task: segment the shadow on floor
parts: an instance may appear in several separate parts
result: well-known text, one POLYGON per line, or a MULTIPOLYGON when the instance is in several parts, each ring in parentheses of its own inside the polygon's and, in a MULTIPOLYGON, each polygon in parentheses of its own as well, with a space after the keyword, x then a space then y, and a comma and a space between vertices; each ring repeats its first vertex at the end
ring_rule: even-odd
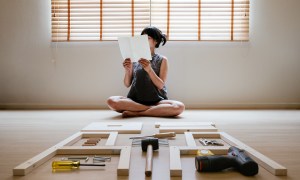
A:
POLYGON ((127 120, 131 119, 144 118, 151 118, 155 119, 153 118, 162 119, 166 119, 170 120, 171 119, 183 119, 185 118, 180 116, 170 117, 158 117, 144 116, 140 116, 128 117, 124 118, 123 119, 122 114, 114 116, 113 116, 108 119, 109 120, 127 120))

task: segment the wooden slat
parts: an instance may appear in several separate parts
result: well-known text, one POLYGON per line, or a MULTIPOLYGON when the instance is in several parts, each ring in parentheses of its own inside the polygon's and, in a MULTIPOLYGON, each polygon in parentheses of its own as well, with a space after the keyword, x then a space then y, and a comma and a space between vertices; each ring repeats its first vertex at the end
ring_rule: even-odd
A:
POLYGON ((121 150, 124 147, 122 146, 64 146, 62 147, 57 149, 56 155, 89 155, 102 154, 107 155, 111 154, 112 155, 116 155, 120 154, 121 150))
POLYGON ((119 164, 118 165, 117 172, 118 176, 129 176, 130 163, 131 151, 131 147, 129 146, 125 146, 127 147, 123 147, 120 154, 119 164))
POLYGON ((183 155, 197 155, 198 150, 207 150, 211 151, 214 155, 227 155, 229 147, 227 146, 206 146, 194 147, 182 146, 178 146, 178 147, 180 150, 180 154, 183 155))
POLYGON ((196 147, 197 146, 195 142, 195 140, 192 133, 190 132, 185 132, 184 135, 185 133, 185 138, 187 145, 187 146, 192 147, 196 147))
POLYGON ((116 142, 118 134, 118 132, 110 132, 110 135, 107 140, 105 145, 108 146, 114 146, 116 142))
POLYGON ((48 149, 30 159, 19 165, 13 169, 13 175, 16 176, 24 176, 32 171, 49 160, 56 155, 58 149, 66 145, 68 145, 72 144, 82 138, 82 134, 83 133, 79 132, 75 134, 62 141, 48 149))
POLYGON ((88 125, 81 130, 83 132, 117 132, 120 134, 140 134, 142 129, 143 123, 141 122, 134 122, 136 123, 128 122, 93 122, 88 125))
POLYGON ((212 126, 191 126, 175 127, 171 127, 163 126, 165 127, 160 127, 159 130, 160 133, 169 132, 175 132, 177 134, 183 134, 185 132, 214 132, 218 131, 218 129, 212 126))
POLYGON ((171 127, 175 127, 190 126, 214 126, 214 127, 216 126, 215 123, 211 122, 181 122, 171 121, 173 122, 167 121, 169 122, 155 122, 155 127, 158 128, 161 126, 163 127, 164 126, 171 127))
POLYGON ((271 159, 260 153, 254 149, 249 146, 245 144, 233 137, 224 132, 220 132, 220 135, 222 139, 233 146, 236 146, 246 151, 248 155, 256 161, 259 165, 263 167, 268 171, 274 175, 279 176, 286 176, 287 174, 287 169, 283 166, 279 164, 271 159))
POLYGON ((178 147, 174 146, 170 146, 170 173, 171 177, 181 177, 182 175, 182 170, 180 156, 180 151, 178 147))

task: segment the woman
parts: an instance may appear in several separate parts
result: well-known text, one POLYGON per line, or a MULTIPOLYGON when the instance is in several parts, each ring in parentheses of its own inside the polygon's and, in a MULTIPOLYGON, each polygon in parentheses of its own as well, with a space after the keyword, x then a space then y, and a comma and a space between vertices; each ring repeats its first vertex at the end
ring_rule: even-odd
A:
POLYGON ((110 97, 107 101, 109 108, 118 112, 122 113, 122 117, 143 116, 148 116, 167 117, 176 116, 182 113, 185 108, 184 104, 181 102, 173 100, 168 100, 167 95, 167 91, 165 84, 167 78, 168 66, 168 61, 166 57, 160 55, 155 53, 155 48, 158 48, 160 44, 164 45, 166 42, 166 37, 158 28, 149 26, 142 31, 141 35, 147 34, 151 52, 152 60, 141 59, 137 62, 133 62, 129 59, 124 59, 123 66, 125 70, 124 85, 131 88, 127 96, 128 97, 118 96, 114 96, 110 97))

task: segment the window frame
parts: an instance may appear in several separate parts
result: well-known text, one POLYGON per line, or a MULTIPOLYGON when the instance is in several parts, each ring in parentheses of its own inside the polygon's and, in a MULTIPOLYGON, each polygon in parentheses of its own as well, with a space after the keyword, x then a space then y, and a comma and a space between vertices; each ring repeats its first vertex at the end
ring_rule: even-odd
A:
MULTIPOLYGON (((72 1, 76 2, 76 1, 80 2, 84 0, 51 0, 51 28, 52 42, 80 42, 101 41, 116 41, 118 36, 114 36, 115 39, 107 39, 102 35, 104 35, 103 14, 103 8, 105 8, 105 0, 89 0, 92 1, 98 1, 100 10, 99 25, 99 39, 95 39, 91 40, 87 39, 72 39, 72 25, 71 23, 72 19, 72 15, 71 11, 72 1), (58 7, 56 3, 59 2, 67 2, 67 28, 62 30, 67 31, 67 35, 62 38, 64 40, 59 40, 58 36, 64 33, 60 33, 60 21, 54 21, 55 18, 59 19, 64 17, 57 16, 56 7, 58 7), (54 28, 57 24, 58 28, 54 28)), ((198 36, 197 39, 175 39, 171 37, 172 29, 172 23, 170 23, 172 16, 170 15, 172 12, 172 0, 164 0, 163 3, 167 1, 167 27, 166 29, 158 27, 166 34, 169 41, 199 41, 222 42, 241 42, 248 42, 250 37, 250 0, 226 0, 231 2, 231 9, 232 14, 235 13, 234 9, 235 7, 233 3, 237 1, 244 1, 246 10, 245 11, 245 17, 247 17, 248 24, 246 23, 247 28, 245 32, 247 36, 246 39, 235 39, 233 34, 235 33, 234 30, 234 16, 235 15, 231 15, 231 35, 230 39, 223 40, 221 39, 205 39, 201 38, 202 28, 201 20, 204 16, 201 16, 202 8, 204 4, 200 4, 203 2, 208 0, 190 0, 190 2, 198 2, 198 11, 197 32, 198 36)), ((126 0, 119 0, 123 2, 128 5, 129 3, 131 6, 131 33, 126 33, 128 34, 119 36, 130 36, 139 35, 139 32, 141 32, 141 29, 136 28, 137 26, 136 14, 139 13, 134 11, 138 8, 138 2, 144 1, 142 0, 127 0, 127 3, 125 2, 126 0)), ((155 0, 144 0, 150 2, 149 6, 149 22, 145 24, 157 26, 156 25, 153 19, 154 15, 153 8, 155 0)), ((173 0, 173 3, 177 2, 180 6, 180 0, 173 0)), ((218 0, 213 0, 215 2, 219 1, 218 0)), ((225 0, 219 0, 220 1, 227 1, 225 0)), ((181 0, 183 2, 187 1, 181 0)), ((227 29, 228 32, 228 26, 227 29)))

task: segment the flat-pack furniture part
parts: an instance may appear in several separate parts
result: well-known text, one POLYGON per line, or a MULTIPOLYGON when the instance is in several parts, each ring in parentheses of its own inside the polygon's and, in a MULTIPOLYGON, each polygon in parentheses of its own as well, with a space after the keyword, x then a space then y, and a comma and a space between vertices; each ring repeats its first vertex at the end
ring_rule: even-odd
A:
POLYGON ((178 134, 182 134, 186 132, 217 132, 218 130, 215 126, 215 124, 211 122, 156 122, 155 125, 156 128, 159 128, 159 132, 161 133, 170 132, 174 132, 178 134))
POLYGON ((119 176, 129 176, 129 170, 130 160, 131 146, 115 146, 116 139, 118 135, 118 132, 78 132, 57 144, 39 154, 19 165, 13 169, 13 176, 24 176, 52 158, 57 155, 79 155, 77 154, 86 155, 104 154, 109 155, 120 155, 119 164, 118 163, 117 174, 119 176), (94 146, 90 147, 84 146, 71 146, 75 143, 84 138, 107 138, 105 146, 94 146))
POLYGON ((155 128, 158 128, 162 126, 163 127, 175 127, 190 126, 214 126, 214 127, 216 126, 215 123, 211 122, 171 122, 167 121, 169 122, 155 122, 155 128))
POLYGON ((196 155, 198 150, 206 149, 211 151, 213 154, 220 155, 226 155, 228 151, 229 146, 235 146, 246 151, 249 156, 253 159, 261 166, 272 174, 276 176, 287 176, 287 169, 281 165, 252 148, 235 138, 224 132, 185 132, 185 135, 187 146, 179 147, 181 146, 170 146, 170 176, 182 176, 182 171, 180 159, 180 155, 185 155, 187 154, 192 155, 196 155), (195 138, 212 138, 216 139, 217 138, 221 139, 229 145, 222 146, 198 146, 195 142, 195 138))
POLYGON ((80 131, 85 132, 117 132, 120 134, 140 134, 142 130, 143 123, 141 122, 93 122, 85 127, 80 131))

